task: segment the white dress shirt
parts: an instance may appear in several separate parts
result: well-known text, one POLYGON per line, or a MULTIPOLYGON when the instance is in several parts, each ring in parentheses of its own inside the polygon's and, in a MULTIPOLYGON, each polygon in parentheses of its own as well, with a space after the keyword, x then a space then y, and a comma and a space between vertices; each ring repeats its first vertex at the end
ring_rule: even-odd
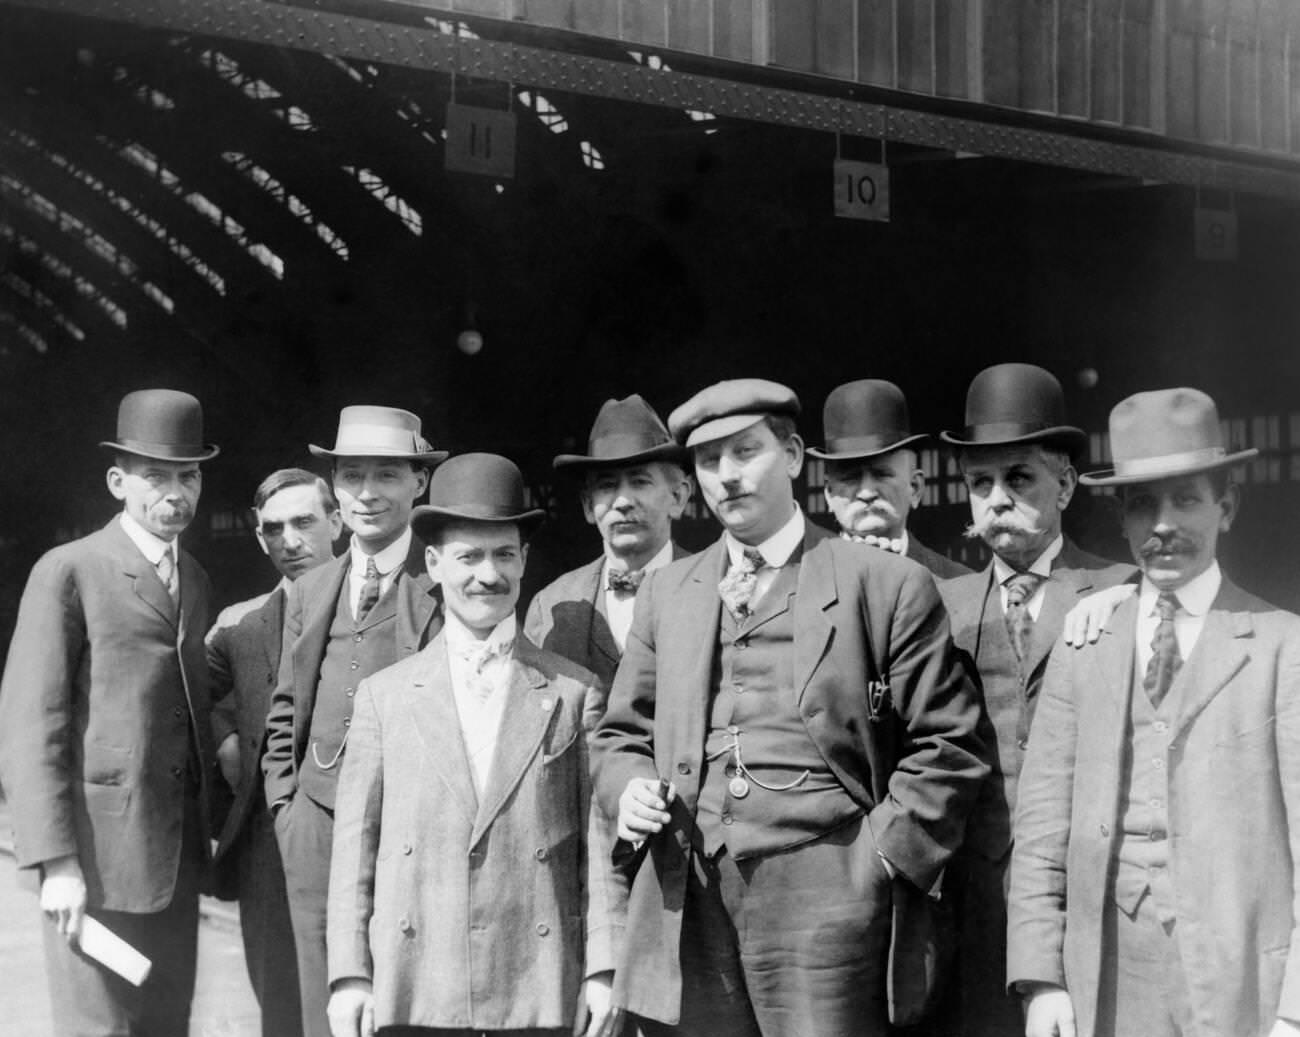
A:
POLYGON ((124 511, 120 515, 120 523, 124 531, 156 570, 163 555, 170 552, 174 568, 178 601, 180 590, 180 568, 174 540, 163 540, 146 529, 130 515, 124 511))
MULTIPOLYGON (((1204 625, 1206 616, 1221 586, 1222 576, 1218 563, 1214 560, 1208 569, 1174 592, 1180 604, 1174 618, 1175 633, 1181 658, 1184 662, 1188 659, 1204 625)), ((1144 675, 1153 653, 1151 645, 1160 620, 1155 604, 1161 591, 1143 577, 1139 592, 1137 624, 1135 637, 1137 675, 1144 675)))
POLYGON ((349 589, 351 613, 355 618, 365 582, 366 559, 373 557, 380 576, 380 598, 388 592, 409 552, 412 540, 412 532, 408 527, 396 541, 372 556, 362 551, 355 536, 351 538, 349 550, 350 554, 349 589))
MULTIPOLYGON (((600 574, 600 585, 603 590, 608 625, 620 651, 624 649, 632 621, 636 597, 634 594, 621 594, 608 588, 608 578, 612 560, 607 552, 600 574)), ((641 571, 647 573, 667 565, 672 560, 673 546, 670 539, 646 564, 641 571)), ((621 563, 617 569, 622 569, 621 563)))
POLYGON ((480 639, 451 612, 446 611, 443 633, 453 694, 467 756, 476 792, 481 799, 486 787, 495 752, 500 724, 507 696, 517 624, 513 614, 500 622, 485 639, 480 639))
MULTIPOLYGON (((1031 565, 1028 571, 1044 577, 1030 598, 1026 601, 1026 607, 1032 619, 1037 620, 1043 606, 1045 595, 1046 578, 1050 576, 1052 563, 1062 550, 1064 542, 1063 535, 1058 535, 1031 565)), ((1006 612, 1008 595, 1006 582, 1018 572, 995 554, 993 560, 995 578, 998 583, 1003 614, 1006 612)))
MULTIPOLYGON (((751 610, 755 607, 775 580, 779 569, 783 567, 803 541, 806 529, 806 523, 801 509, 796 505, 791 517, 781 529, 756 547, 764 559, 765 567, 758 572, 754 592, 750 600, 751 610)), ((740 566, 747 546, 742 544, 729 531, 725 535, 725 543, 732 568, 740 566)))

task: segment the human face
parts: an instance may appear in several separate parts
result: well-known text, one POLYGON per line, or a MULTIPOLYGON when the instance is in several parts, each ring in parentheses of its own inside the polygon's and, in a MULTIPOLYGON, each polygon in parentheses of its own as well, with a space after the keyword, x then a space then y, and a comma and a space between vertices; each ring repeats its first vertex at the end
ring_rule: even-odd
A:
POLYGON ((596 526, 610 555, 627 561, 629 570, 641 568, 660 551, 670 538, 672 521, 681 516, 689 495, 689 482, 679 468, 671 464, 651 462, 619 468, 600 469, 588 474, 582 496, 582 505, 587 521, 596 526))
POLYGON ((903 447, 885 454, 859 460, 827 461, 824 491, 829 507, 842 530, 854 534, 893 538, 902 537, 909 511, 919 504, 924 485, 924 473, 917 469, 915 452, 903 447))
POLYGON ((474 523, 449 524, 441 531, 440 542, 426 547, 426 564, 431 578, 441 585, 445 608, 481 639, 486 638, 497 625, 512 613, 518 600, 525 565, 527 549, 521 542, 518 526, 513 523, 474 523))
POLYGON ((107 471, 107 482, 110 493, 124 504, 124 511, 145 529, 162 540, 170 541, 182 532, 193 519, 201 491, 201 474, 198 462, 175 462, 128 456, 107 471))
POLYGON ((1026 571, 1049 544, 1060 534, 1062 513, 1071 499, 1077 480, 1075 470, 1068 464, 1056 464, 1038 445, 983 447, 962 452, 961 464, 970 499, 972 523, 966 534, 981 537, 1000 558, 1019 571, 1026 571))
POLYGON ((398 540, 406 529, 415 503, 427 485, 427 472, 421 468, 417 470, 407 461, 373 457, 338 458, 333 474, 334 490, 339 501, 342 520, 356 538, 363 551, 368 554, 376 553, 398 540))
POLYGON ((258 524, 255 537, 280 574, 291 581, 307 571, 331 559, 333 542, 341 533, 342 521, 337 510, 326 511, 320 488, 314 484, 299 484, 285 487, 271 496, 257 512, 258 524))
POLYGON ((1230 483, 1222 497, 1216 496, 1211 478, 1205 472, 1132 485, 1124 490, 1122 527, 1135 560, 1147 578, 1160 590, 1177 590, 1208 569, 1215 559, 1218 535, 1229 530, 1237 508, 1237 488, 1230 483))
POLYGON ((703 443, 693 448, 696 476, 708 506, 738 541, 749 546, 757 546, 771 537, 791 519, 794 508, 793 481, 803 466, 803 443, 796 434, 783 444, 764 420, 724 438, 703 443))

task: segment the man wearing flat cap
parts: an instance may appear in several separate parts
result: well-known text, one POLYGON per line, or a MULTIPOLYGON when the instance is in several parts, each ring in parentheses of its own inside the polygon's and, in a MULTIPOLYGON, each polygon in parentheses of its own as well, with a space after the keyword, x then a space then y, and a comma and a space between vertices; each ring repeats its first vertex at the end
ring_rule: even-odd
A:
POLYGON ((1009 913, 1008 982, 1029 1000, 1025 1032, 1031 1037, 1065 1034, 1158 1037, 1198 1034, 1281 1037, 1300 1033, 1300 886, 1295 864, 1300 843, 1300 619, 1241 590, 1222 572, 1216 559, 1219 537, 1231 528, 1240 499, 1228 473, 1258 451, 1227 452, 1215 403, 1198 389, 1178 388, 1136 394, 1117 405, 1109 416, 1114 468, 1081 477, 1086 484, 1116 487, 1121 495, 1123 531, 1142 574, 1138 593, 1120 604, 1095 644, 1053 650, 1030 740, 1017 808, 1009 913))
POLYGON ((703 496, 726 530, 711 548, 652 573, 640 588, 631 633, 593 749, 596 790, 604 810, 618 819, 619 850, 632 881, 624 953, 615 978, 616 1002, 636 1014, 645 1033, 844 1037, 885 1033, 893 882, 928 891, 962 836, 965 815, 987 770, 977 735, 978 702, 949 639, 947 621, 932 579, 920 565, 886 552, 864 550, 808 523, 795 503, 793 482, 803 463, 803 444, 794 428, 799 401, 788 387, 745 378, 706 388, 672 413, 669 428, 691 452, 703 496))
POLYGON ((428 469, 447 457, 423 440, 419 417, 407 411, 383 406, 349 406, 342 409, 334 448, 308 447, 315 456, 331 458, 333 487, 344 523, 352 534, 348 550, 329 563, 303 575, 291 585, 285 605, 284 636, 279 673, 267 723, 267 747, 263 761, 265 792, 282 854, 297 953, 305 1037, 327 1037, 326 908, 337 780, 349 739, 354 697, 362 679, 422 648, 442 624, 438 602, 408 521, 428 482, 428 469))
POLYGON ((604 550, 597 559, 556 579, 533 598, 525 622, 525 632, 533 642, 592 670, 607 689, 611 683, 630 628, 636 592, 645 574, 689 554, 672 541, 672 523, 682 515, 692 489, 685 471, 687 452, 672 439, 659 417, 638 394, 622 400, 608 400, 602 406, 592 427, 587 455, 560 454, 553 461, 556 472, 574 474, 581 480, 580 493, 584 516, 600 533, 604 550))
POLYGON ((588 725, 602 693, 592 673, 518 635, 515 613, 530 535, 545 513, 526 507, 522 474, 506 457, 477 453, 458 456, 438 469, 431 480, 430 505, 416 509, 411 524, 424 543, 429 576, 442 587, 446 624, 422 651, 361 681, 338 796, 329 907, 330 1016, 335 1037, 362 1037, 391 1026, 406 1034, 477 1035, 501 1031, 520 1037, 581 1034, 608 1037, 620 1021, 609 997, 616 917, 611 911, 609 855, 591 852, 592 809, 588 763, 588 725), (588 1018, 576 1019, 581 997, 588 1018))
POLYGON ((173 1036, 187 1032, 196 963, 199 884, 209 850, 208 786, 214 762, 203 636, 208 626, 210 584, 201 567, 178 545, 178 536, 193 520, 201 489, 200 464, 218 455, 218 448, 204 443, 200 402, 187 393, 157 388, 129 393, 119 407, 116 439, 99 444, 114 456, 107 473, 108 490, 123 508, 102 530, 47 552, 32 570, 23 596, 0 691, 0 776, 11 808, 17 864, 39 882, 46 964, 56 1034, 173 1036), (82 952, 80 943, 88 914, 152 960, 152 971, 142 985, 134 987, 82 952))
POLYGON ((825 462, 825 498, 844 538, 893 551, 924 565, 936 579, 948 579, 971 572, 967 567, 927 547, 907 529, 908 514, 920 504, 926 478, 918 463, 916 448, 929 437, 911 433, 907 402, 899 387, 885 380, 865 379, 840 385, 830 393, 823 407, 824 449, 808 448, 809 455, 825 462))
POLYGON ((1062 516, 1078 485, 1074 459, 1086 448, 1087 434, 1066 422, 1063 391, 1056 377, 1039 366, 1007 362, 983 370, 973 379, 967 394, 965 428, 959 433, 942 432, 940 438, 954 447, 969 494, 972 523, 967 535, 982 537, 994 555, 985 570, 941 583, 940 590, 949 612, 954 640, 978 674, 986 714, 985 739, 995 746, 991 774, 968 821, 966 839, 944 882, 958 924, 957 987, 946 1010, 957 1015, 954 1027, 966 1037, 1019 1037, 1024 1027, 1019 1005, 1005 990, 1006 889, 1018 779, 1047 656, 1060 635, 1066 614, 1087 595, 1123 581, 1133 570, 1081 551, 1062 531, 1062 516))

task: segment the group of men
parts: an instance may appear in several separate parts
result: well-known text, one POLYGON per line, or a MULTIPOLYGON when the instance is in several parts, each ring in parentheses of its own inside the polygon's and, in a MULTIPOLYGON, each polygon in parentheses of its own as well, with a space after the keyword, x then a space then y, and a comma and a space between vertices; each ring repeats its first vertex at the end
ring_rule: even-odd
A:
POLYGON ((1228 473, 1255 453, 1227 451, 1213 400, 1193 388, 1137 393, 1111 412, 1112 470, 1077 474, 1088 437, 1067 421, 1058 380, 1033 364, 997 364, 971 382, 962 430, 940 436, 956 454, 990 565, 975 573, 922 545, 906 524, 925 487, 903 393, 892 383, 868 379, 837 387, 823 406, 824 492, 836 531, 809 522, 794 493, 806 457, 795 392, 761 378, 725 381, 700 390, 663 420, 637 395, 605 403, 583 453, 554 458, 602 540, 600 555, 537 593, 521 625, 515 617, 530 536, 544 519, 508 458, 433 450, 412 413, 388 407, 344 407, 324 478, 300 468, 273 472, 254 494, 257 540, 283 578, 273 591, 208 618, 208 582, 176 537, 195 516, 207 446, 197 399, 164 389, 123 399, 107 485, 124 509, 104 530, 49 552, 31 572, 0 691, 0 777, 12 808, 18 863, 37 879, 58 1033, 184 1035, 194 981, 198 889, 207 881, 239 899, 248 967, 268 1037, 421 1033, 847 1037, 891 1033, 1049 1037, 1300 1033, 1296 855, 1300 844, 1300 620, 1240 591, 1218 569, 1216 539, 1232 525, 1240 493, 1228 473), (1116 489, 1135 566, 1089 556, 1062 534, 1061 517, 1080 481, 1116 489), (88 913, 143 951, 154 970, 137 988, 90 959, 78 942, 88 913), (711 547, 691 556, 672 539, 695 485, 723 530, 711 547), (218 828, 208 806, 213 784, 228 784, 235 802, 218 828))

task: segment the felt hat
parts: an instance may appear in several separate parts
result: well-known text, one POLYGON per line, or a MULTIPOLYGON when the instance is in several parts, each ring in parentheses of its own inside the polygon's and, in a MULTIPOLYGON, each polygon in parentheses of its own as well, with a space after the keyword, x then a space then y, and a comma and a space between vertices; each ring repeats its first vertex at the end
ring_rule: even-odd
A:
POLYGON ((426 540, 441 525, 458 521, 518 524, 522 538, 526 538, 546 518, 545 510, 526 507, 523 476, 518 467, 506 457, 488 453, 470 453, 456 456, 437 468, 430 479, 428 504, 413 508, 410 524, 415 534, 426 540))
POLYGON ((310 444, 308 448, 313 455, 320 457, 369 457, 401 459, 434 466, 449 457, 448 452, 435 450, 421 435, 421 419, 414 414, 400 408, 366 405, 345 406, 340 413, 335 445, 332 449, 310 444))
POLYGON ((823 410, 824 448, 809 448, 807 454, 825 460, 860 460, 884 454, 929 438, 927 434, 911 434, 907 403, 901 389, 892 382, 874 379, 864 379, 837 386, 827 398, 823 410))
POLYGON ((1212 471, 1241 463, 1256 457, 1260 451, 1253 448, 1230 453, 1226 450, 1216 406, 1211 396, 1193 388, 1174 388, 1138 393, 1120 402, 1110 411, 1109 426, 1113 468, 1080 475, 1081 483, 1101 486, 1129 484, 1212 471))
POLYGON ((794 391, 783 385, 763 379, 744 378, 719 382, 700 391, 674 410, 669 417, 668 426, 674 437, 686 447, 693 447, 701 443, 724 438, 757 422, 768 415, 785 415, 796 418, 800 412, 800 403, 794 391))
POLYGON ((660 418, 640 395, 634 394, 622 400, 608 399, 601 407, 590 432, 587 455, 563 454, 554 457, 553 467, 586 470, 623 466, 654 461, 668 461, 683 465, 688 462, 686 451, 675 442, 660 418))
POLYGON ((120 452, 157 460, 180 462, 199 462, 212 459, 219 454, 219 447, 204 443, 202 406, 199 401, 188 393, 167 389, 148 389, 128 393, 119 404, 116 440, 100 441, 100 446, 120 452))
POLYGON ((1035 365, 1020 363, 1003 363, 984 369, 971 381, 966 398, 965 428, 959 435, 945 431, 940 434, 943 441, 958 447, 998 446, 1041 442, 1058 445, 1073 455, 1081 454, 1087 445, 1087 435, 1082 429, 1066 424, 1063 390, 1059 381, 1048 371, 1035 365))

